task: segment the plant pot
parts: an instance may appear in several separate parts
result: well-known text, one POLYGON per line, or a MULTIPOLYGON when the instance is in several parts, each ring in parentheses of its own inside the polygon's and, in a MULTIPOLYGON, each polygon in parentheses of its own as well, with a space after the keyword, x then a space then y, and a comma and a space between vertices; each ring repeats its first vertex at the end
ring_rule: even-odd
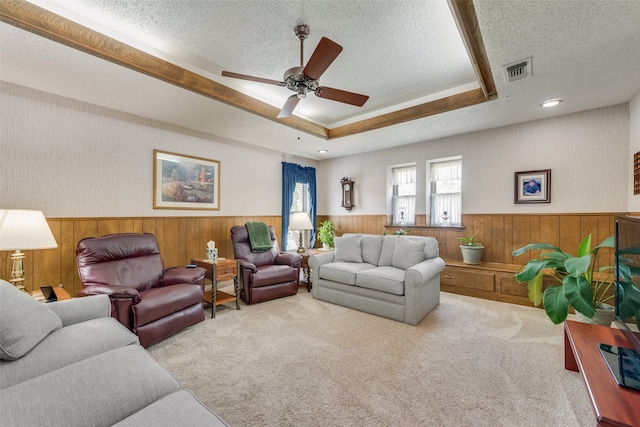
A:
POLYGON ((322 245, 322 249, 324 250, 328 250, 330 249, 330 245, 329 247, 326 243, 323 242, 322 245))
POLYGON ((576 318, 580 321, 586 323, 594 324, 602 326, 610 327, 614 319, 615 315, 615 308, 608 304, 603 303, 596 309, 596 313, 593 318, 589 318, 582 314, 576 311, 576 318))
POLYGON ((463 263, 468 264, 480 264, 484 246, 480 245, 460 245, 462 253, 463 259, 463 263))

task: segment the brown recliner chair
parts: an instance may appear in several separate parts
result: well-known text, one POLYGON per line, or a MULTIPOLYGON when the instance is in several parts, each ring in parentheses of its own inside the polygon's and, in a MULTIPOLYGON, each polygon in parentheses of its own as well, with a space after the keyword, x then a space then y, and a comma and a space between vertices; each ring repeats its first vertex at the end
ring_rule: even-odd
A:
POLYGON ((233 226, 231 230, 231 237, 235 258, 239 261, 242 287, 241 297, 248 305, 286 296, 295 295, 298 291, 300 268, 302 257, 297 254, 280 252, 275 230, 273 226, 268 227, 272 245, 270 250, 263 252, 253 252, 246 226, 233 226))
POLYGON ((165 270, 155 235, 149 234, 122 233, 95 238, 85 238, 78 243, 76 254, 79 275, 83 285, 81 295, 109 294, 111 300, 112 310, 110 314, 138 336, 142 346, 147 347, 181 330, 204 320, 203 294, 205 269, 199 268, 174 267, 165 270))

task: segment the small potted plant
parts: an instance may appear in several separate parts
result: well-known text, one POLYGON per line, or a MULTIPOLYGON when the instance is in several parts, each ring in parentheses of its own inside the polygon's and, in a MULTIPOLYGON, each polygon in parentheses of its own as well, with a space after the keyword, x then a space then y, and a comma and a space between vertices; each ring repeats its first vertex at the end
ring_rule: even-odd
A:
MULTIPOLYGON (((529 299, 536 306, 543 302, 545 312, 555 325, 565 321, 569 311, 569 307, 573 307, 579 320, 609 326, 614 319, 614 308, 606 302, 613 302, 613 292, 615 284, 614 266, 601 266, 597 272, 596 267, 601 248, 614 248, 614 237, 610 236, 591 250, 591 234, 582 240, 577 251, 576 257, 553 245, 546 243, 534 243, 515 250, 512 256, 518 256, 530 250, 543 250, 538 259, 528 260, 514 276, 519 283, 527 283, 529 299), (558 284, 548 287, 543 293, 543 280, 545 276, 553 278, 558 284)), ((626 315, 639 317, 640 313, 640 292, 632 283, 631 276, 637 274, 638 270, 627 258, 622 258, 624 265, 620 265, 625 278, 619 285, 625 290, 620 294, 623 299, 618 305, 624 309, 626 315)), ((635 247, 629 253, 638 253, 635 247)))
MULTIPOLYGON (((410 229, 402 230, 404 229, 399 229, 395 231, 394 230, 393 235, 406 235, 410 233, 411 231, 410 229)), ((388 235, 388 230, 385 230, 383 234, 384 236, 388 235)))
POLYGON ((480 264, 484 246, 481 242, 475 239, 475 234, 468 237, 462 237, 458 238, 463 258, 463 262, 466 264, 480 264))
POLYGON ((323 221, 318 229, 318 238, 323 244, 323 249, 329 249, 333 247, 334 243, 334 239, 335 229, 333 224, 330 219, 323 221))

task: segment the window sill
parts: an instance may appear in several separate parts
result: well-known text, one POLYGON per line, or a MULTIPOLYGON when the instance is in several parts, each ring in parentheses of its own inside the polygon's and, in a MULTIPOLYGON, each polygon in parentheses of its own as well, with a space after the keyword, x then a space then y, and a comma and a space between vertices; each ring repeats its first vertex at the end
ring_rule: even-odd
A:
POLYGON ((428 226, 406 225, 390 225, 388 224, 383 226, 388 230, 393 229, 406 229, 427 230, 454 230, 461 231, 467 228, 464 226, 428 226))

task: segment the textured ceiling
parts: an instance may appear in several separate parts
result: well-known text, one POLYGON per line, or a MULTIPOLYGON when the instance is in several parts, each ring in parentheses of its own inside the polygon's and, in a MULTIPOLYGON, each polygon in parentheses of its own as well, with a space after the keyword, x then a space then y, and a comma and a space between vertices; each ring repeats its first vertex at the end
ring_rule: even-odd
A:
MULTIPOLYGON (((136 72, 54 42, 4 23, 0 24, 0 78, 5 81, 209 133, 229 142, 246 143, 316 159, 357 153, 625 102, 640 92, 640 1, 632 0, 547 1, 474 0, 479 26, 499 96, 485 103, 371 131, 327 141, 136 72), (507 85, 502 74, 502 66, 531 56, 533 62, 533 77, 507 85), (553 110, 539 108, 540 102, 557 96, 566 100, 553 110), (317 154, 320 148, 329 148, 329 154, 317 154)), ((278 1, 68 0, 56 2, 33 1, 37 5, 176 65, 279 108, 292 93, 285 88, 221 77, 224 70, 281 81, 285 69, 299 65, 299 44, 292 27, 305 22, 312 30, 305 44, 305 64, 323 35, 345 48, 320 79, 320 84, 371 96, 362 109, 309 95, 294 113, 314 123, 331 128, 479 87, 471 62, 447 1, 278 1)))

